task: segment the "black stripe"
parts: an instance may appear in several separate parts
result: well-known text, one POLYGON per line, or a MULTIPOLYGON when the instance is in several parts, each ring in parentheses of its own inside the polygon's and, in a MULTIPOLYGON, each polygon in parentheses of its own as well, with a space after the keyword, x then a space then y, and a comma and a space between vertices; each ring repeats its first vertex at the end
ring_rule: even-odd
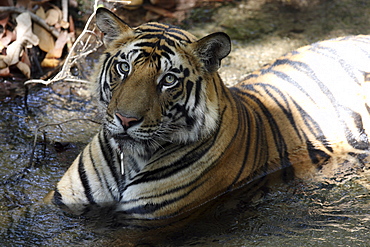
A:
MULTIPOLYGON (((110 163, 105 163, 105 165, 102 161, 102 163, 96 164, 95 160, 93 158, 92 148, 92 144, 90 144, 88 150, 92 165, 97 176, 100 184, 99 188, 100 187, 102 187, 103 183, 104 183, 109 192, 113 198, 116 198, 110 189, 110 186, 106 178, 107 174, 104 174, 103 172, 103 176, 102 178, 97 168, 97 165, 99 166, 101 166, 108 165, 109 168, 109 166, 108 164, 110 163)), ((100 144, 99 146, 101 147, 100 144)), ((98 162, 100 162, 99 160, 98 162)))
MULTIPOLYGON (((323 132, 320 127, 314 119, 306 112, 304 110, 292 97, 290 99, 293 103, 304 122, 306 126, 315 137, 318 140, 323 144, 328 151, 333 152, 332 148, 327 141, 327 140, 323 132), (313 124, 313 128, 312 129, 311 124, 313 124)), ((293 117, 291 113, 291 110, 287 111, 284 108, 275 97, 274 97, 269 93, 270 97, 272 97, 275 103, 279 105, 279 106, 283 111, 295 130, 295 131, 302 141, 302 137, 293 117)), ((262 84, 257 84, 255 85, 265 86, 269 86, 278 92, 280 96, 284 99, 285 103, 288 105, 287 99, 285 98, 283 93, 276 88, 272 86, 265 84, 260 83, 262 84)), ((253 87, 255 86, 251 84, 249 85, 248 86, 248 90, 254 91, 255 92, 259 92, 253 87)), ((269 91, 265 88, 264 86, 265 91, 269 91)))
POLYGON ((163 33, 167 36, 169 36, 173 38, 175 40, 180 40, 190 42, 190 38, 185 34, 183 30, 180 29, 175 26, 166 24, 167 25, 151 23, 147 23, 144 28, 140 29, 144 32, 147 33, 153 32, 151 33, 163 33), (152 27, 154 28, 148 28, 148 26, 152 27))
MULTIPOLYGON (((267 139, 266 134, 264 128, 258 127, 257 130, 258 136, 261 138, 258 138, 256 145, 255 143, 256 148, 263 147, 265 148, 260 149, 260 153, 258 158, 260 159, 256 160, 255 160, 254 164, 262 164, 264 165, 259 168, 259 172, 261 172, 261 176, 264 176, 268 174, 269 170, 269 165, 267 162, 269 156, 269 152, 267 142, 266 144, 267 139), (262 149, 265 152, 261 152, 262 149)), ((254 117, 256 118, 256 122, 257 126, 263 126, 262 116, 258 115, 260 114, 255 114, 254 117)), ((257 170, 255 168, 255 167, 253 169, 257 170)))
MULTIPOLYGON (((184 104, 187 105, 188 105, 188 104, 191 94, 194 84, 191 80, 188 80, 186 83, 186 99, 184 104)), ((190 109, 190 106, 189 107, 190 109)))
MULTIPOLYGON (((306 147, 308 151, 311 162, 316 165, 320 163, 321 164, 329 159, 331 156, 327 154, 323 151, 315 148, 311 141, 307 140, 306 145, 306 147), (322 160, 323 162, 321 162, 322 160)), ((305 135, 306 139, 308 139, 307 136, 306 137, 305 135)))
POLYGON ((86 174, 86 172, 84 167, 83 156, 83 152, 80 156, 78 166, 78 171, 80 178, 81 181, 84 188, 84 192, 90 204, 95 205, 96 203, 91 192, 91 188, 89 184, 89 180, 86 174))
POLYGON ((202 77, 199 77, 195 84, 196 85, 195 94, 195 99, 194 108, 198 106, 200 99, 201 85, 202 81, 202 77))
MULTIPOLYGON (((197 163, 195 162, 200 159, 209 152, 209 150, 213 147, 218 134, 220 130, 220 125, 211 139, 200 143, 192 149, 186 152, 186 154, 178 158, 175 162, 168 165, 149 171, 139 174, 140 178, 137 179, 126 185, 125 189, 131 186, 141 183, 145 183, 158 180, 164 179, 174 175, 191 166, 197 163)), ((171 153, 178 151, 177 148, 175 150, 171 149, 166 150, 166 152, 155 160, 150 163, 158 162, 158 160, 162 159, 166 154, 171 153)), ((221 119, 224 113, 222 112, 221 119)), ((193 181, 195 182, 198 178, 193 181)))
POLYGON ((171 26, 169 24, 165 24, 159 23, 149 22, 151 23, 146 23, 144 27, 145 28, 140 27, 138 27, 143 29, 140 29, 146 32, 155 32, 159 30, 159 31, 163 31, 163 29, 167 29, 171 26), (148 26, 157 28, 159 29, 152 29, 148 28, 148 26))
POLYGON ((273 135, 275 146, 278 152, 280 160, 280 164, 281 168, 284 168, 291 165, 287 149, 287 146, 283 137, 280 131, 279 127, 270 111, 269 111, 263 103, 255 96, 245 91, 242 91, 238 88, 233 88, 233 91, 246 97, 247 97, 256 103, 259 107, 261 111, 265 116, 266 119, 268 120, 269 126, 273 135))
POLYGON ((152 39, 162 39, 164 38, 163 33, 164 32, 157 32, 155 33, 153 32, 149 33, 145 33, 142 35, 140 35, 140 40, 149 39, 149 40, 152 39))
MULTIPOLYGON (((252 132, 250 129, 240 132, 247 134, 245 146, 244 152, 240 151, 236 153, 242 153, 244 157, 242 164, 238 173, 233 182, 229 185, 228 190, 232 190, 237 183, 240 185, 241 181, 238 182, 242 173, 247 165, 252 165, 252 174, 251 174, 243 180, 246 182, 250 179, 254 180, 261 177, 265 176, 274 171, 269 171, 269 167, 267 162, 268 158, 268 148, 266 142, 266 137, 264 129, 257 126, 263 126, 263 124, 260 116, 255 112, 252 113, 248 108, 243 99, 239 98, 239 95, 235 94, 234 95, 236 98, 235 102, 243 102, 243 104, 237 104, 238 112, 243 114, 244 118, 238 113, 239 121, 239 126, 248 127, 252 125, 252 118, 254 118, 254 123, 256 127, 255 131, 257 132, 257 138, 252 139, 251 136, 252 132), (253 162, 247 164, 247 160, 249 155, 253 152, 259 150, 259 152, 254 154, 254 158, 253 162), (252 146, 257 147, 253 150, 252 146)), ((235 134, 240 133, 239 127, 235 134)), ((237 136, 235 135, 233 139, 237 136)))
MULTIPOLYGON (((295 101, 293 99, 292 101, 300 114, 303 121, 310 133, 313 134, 316 139, 316 140, 320 141, 323 145, 329 152, 333 152, 333 149, 327 139, 321 128, 317 122, 295 101)), ((303 132, 307 141, 308 139, 308 138, 304 130, 303 132)))
MULTIPOLYGON (((255 85, 260 86, 263 88, 267 95, 271 96, 270 97, 281 110, 284 114, 294 129, 300 140, 302 140, 302 137, 298 129, 296 124, 292 113, 292 109, 290 108, 288 99, 286 97, 282 91, 276 87, 268 84, 260 83, 256 83, 258 84, 252 84, 255 85), (273 90, 277 93, 279 94, 286 106, 281 105, 281 100, 276 98, 270 91, 268 88, 269 88, 273 90)), ((294 102, 293 98, 289 98, 294 102)), ((302 112, 298 110, 301 114, 302 114, 302 112)))
MULTIPOLYGON (((119 166, 115 165, 117 166, 114 165, 117 164, 118 160, 117 154, 113 151, 112 147, 110 147, 108 138, 103 130, 102 129, 98 139, 99 141, 99 145, 101 148, 102 153, 107 166, 108 166, 112 175, 117 186, 117 188, 120 188, 121 183, 122 179, 117 167, 119 166)), ((117 198, 118 200, 121 198, 117 198)))
POLYGON ((57 188, 55 188, 52 202, 56 205, 61 208, 66 207, 66 206, 63 202, 62 196, 61 195, 57 188))
MULTIPOLYGON (((190 165, 194 165, 194 161, 192 161, 190 156, 188 160, 186 156, 179 158, 178 162, 176 162, 165 167, 160 168, 155 171, 151 171, 150 173, 154 173, 158 177, 153 177, 153 174, 146 173, 138 174, 141 177, 137 179, 132 183, 127 185, 125 189, 132 185, 149 182, 153 180, 159 180, 173 175, 174 174, 179 172, 184 169, 188 168, 190 165), (165 177, 163 171, 163 170, 170 170, 165 177), (178 167, 177 169, 171 169, 176 163, 178 167), (182 165, 184 161, 189 161, 186 165, 182 165), (152 175, 152 179, 148 181, 149 175, 152 175)), ((208 169, 208 170, 204 171, 201 175, 195 178, 191 181, 181 186, 167 191, 159 195, 153 196, 149 196, 138 198, 131 200, 125 202, 127 203, 139 201, 143 199, 146 199, 158 197, 170 194, 186 188, 192 185, 204 177, 206 173, 212 170, 208 169)), ((195 154, 194 159, 196 160, 202 157, 206 153, 208 152, 210 148, 214 145, 217 135, 216 133, 211 142, 207 144, 207 149, 203 151, 200 155, 197 155, 194 150, 198 151, 200 146, 204 147, 204 144, 201 144, 193 149, 187 154, 190 155, 195 154)), ((176 151, 177 147, 173 148, 165 148, 166 152, 165 152, 155 160, 151 162, 153 163, 157 162, 165 157, 168 153, 172 153, 176 151)), ((221 113, 220 117, 222 122, 226 108, 221 113)), ((192 189, 192 191, 201 186, 202 183, 192 189)), ((220 129, 220 125, 219 128, 214 132, 219 133, 220 129)), ((209 166, 213 168, 213 165, 209 166)))
POLYGON ((282 59, 278 60, 267 69, 261 70, 262 74, 272 73, 272 74, 289 83, 299 89, 306 96, 312 101, 314 101, 311 97, 302 86, 298 82, 294 80, 287 74, 281 71, 275 70, 273 68, 278 65, 281 65, 290 66, 299 71, 307 75, 312 79, 319 85, 322 90, 323 94, 327 91, 330 91, 326 88, 327 87, 323 88, 324 86, 316 77, 314 73, 311 69, 308 64, 298 61, 294 61, 287 59, 282 59))
POLYGON ((368 137, 363 127, 363 123, 361 115, 356 112, 352 111, 349 113, 355 124, 357 129, 357 133, 351 133, 349 130, 344 133, 346 133, 346 137, 349 144, 356 149, 363 150, 368 150, 369 148, 369 144, 368 137))
MULTIPOLYGON (((289 65, 301 72, 307 75, 309 75, 312 80, 316 82, 316 83, 320 88, 322 92, 330 101, 335 110, 337 116, 339 120, 344 127, 343 130, 346 136, 347 140, 350 145, 354 145, 355 141, 354 143, 352 136, 347 134, 351 132, 344 120, 349 116, 345 116, 342 112, 344 111, 348 111, 349 109, 337 103, 336 99, 329 89, 316 77, 315 72, 311 69, 309 65, 305 63, 296 61, 291 61, 284 59, 276 63, 281 64, 289 65)), ((274 74, 289 82, 301 89, 301 87, 298 83, 294 81, 286 74, 279 71, 269 70, 274 74)), ((312 50, 320 54, 325 55, 325 53, 319 51, 328 50, 332 54, 336 55, 335 50, 317 45, 314 45, 315 49, 312 50)), ((338 61, 345 70, 354 80, 353 73, 348 71, 344 66, 344 61, 338 61)), ((302 89, 301 91, 304 92, 312 101, 312 98, 302 89)), ((341 60, 337 56, 332 58, 334 60, 341 60)), ((358 81, 356 77, 354 81, 358 81)))
MULTIPOLYGON (((251 131, 247 130, 245 130, 245 127, 249 126, 249 124, 251 120, 249 114, 249 112, 241 102, 239 98, 236 98, 235 101, 238 114, 237 115, 238 120, 237 125, 237 129, 234 133, 234 136, 230 139, 233 140, 237 137, 236 136, 241 134, 243 135, 243 139, 246 140, 245 146, 243 146, 247 149, 243 152, 239 151, 234 153, 239 153, 244 156, 243 161, 239 170, 232 183, 228 186, 227 190, 231 190, 238 181, 245 168, 247 160, 251 150, 251 131), (242 128, 246 131, 240 131, 241 127, 242 128), (247 135, 245 139, 244 137, 245 133, 247 135)), ((229 143, 228 147, 225 149, 227 150, 232 143, 229 143)), ((244 147, 240 146, 239 148, 241 149, 244 147)), ((255 163, 252 165, 256 165, 255 163)), ((259 139, 258 137, 257 140, 259 139)))
MULTIPOLYGON (((162 45, 158 46, 158 49, 162 50, 169 54, 174 55, 175 55, 175 51, 174 53, 173 51, 169 46, 165 45, 162 45)), ((168 57, 166 58, 170 59, 170 57, 166 54, 168 57)), ((165 53, 162 53, 162 55, 165 55, 165 53)))
MULTIPOLYGON (((182 185, 182 186, 168 190, 164 193, 153 196, 147 196, 133 199, 125 202, 129 203, 139 201, 143 199, 155 198, 158 197, 168 195, 172 193, 174 193, 180 190, 186 189, 186 188, 191 186, 195 183, 199 181, 201 179, 205 177, 205 175, 212 169, 207 169, 207 170, 203 172, 200 176, 196 177, 192 180, 187 182, 187 183, 182 185)), ((217 140, 216 136, 210 144, 209 144, 211 148, 214 145, 216 138, 217 140)), ((204 182, 194 187, 191 191, 192 191, 199 187, 204 183, 207 181, 204 181, 204 182)), ((164 155, 165 157, 167 153, 171 153, 177 150, 168 150, 164 155)), ((221 121, 222 121, 225 111, 224 109, 221 114, 221 121)), ((155 162, 162 159, 164 157, 162 156, 157 158, 154 162, 155 162)), ((185 160, 185 158, 179 158, 180 162, 185 160)), ((218 129, 215 133, 219 133, 220 129, 218 129)), ((210 167, 214 167, 214 164, 211 164, 210 167)), ((191 165, 195 164, 193 163, 195 162, 191 161, 191 165)), ((195 147, 194 150, 197 150, 197 147, 195 147)), ((167 166, 171 168, 172 165, 167 166)), ((145 178, 143 182, 146 182, 145 178)), ((192 154, 191 150, 189 153, 192 154)), ((214 162, 217 163, 217 160, 214 162)), ((184 169, 186 168, 188 167, 184 167, 184 169)))
MULTIPOLYGON (((140 36, 140 40, 145 40, 143 39, 150 40, 154 40, 150 43, 159 43, 159 40, 165 40, 165 42, 169 45, 167 46, 173 47, 175 46, 175 42, 167 37, 166 36, 167 33, 163 34, 162 32, 157 32, 159 33, 147 33, 143 35, 140 36)), ((142 41, 141 43, 143 43, 142 41)))
POLYGON ((191 166, 195 164, 197 160, 201 159, 204 155, 208 153, 209 149, 213 146, 214 141, 212 138, 212 141, 204 142, 198 145, 191 150, 190 150, 184 155, 180 157, 173 163, 169 165, 165 166, 140 174, 142 176, 129 184, 127 184, 126 189, 130 186, 135 185, 141 183, 147 183, 153 181, 164 179, 174 175, 191 166))
MULTIPOLYGON (((169 205, 179 201, 183 199, 194 191, 198 188, 202 186, 204 182, 194 187, 189 191, 177 197, 173 198, 169 200, 165 200, 155 204, 153 203, 150 204, 146 203, 132 208, 128 210, 125 210, 125 213, 132 214, 151 214, 169 205)), ((164 216, 165 218, 174 216, 178 214, 182 209, 177 210, 179 211, 172 213, 174 214, 167 214, 164 216)))
POLYGON ((111 54, 106 52, 104 61, 102 63, 99 78, 97 83, 99 83, 100 101, 104 102, 104 103, 108 104, 109 102, 107 98, 107 94, 106 92, 110 90, 110 86, 109 82, 107 83, 106 73, 107 63, 111 64, 110 63, 111 59, 111 54))
POLYGON ((174 32, 174 30, 171 30, 171 32, 166 33, 166 35, 172 38, 177 41, 184 41, 188 43, 191 43, 191 39, 183 33, 181 32, 174 32), (178 35, 179 34, 181 35, 178 35))
MULTIPOLYGON (((171 60, 171 56, 169 54, 165 52, 164 52, 160 54, 162 55, 161 56, 166 58, 167 60, 171 60)), ((160 59, 160 55, 158 59, 159 61, 160 59)))
POLYGON ((143 42, 137 43, 134 45, 137 47, 148 47, 153 48, 157 46, 158 42, 158 41, 153 42, 145 41, 147 42, 143 42))
POLYGON ((152 48, 156 47, 157 49, 168 53, 172 55, 176 55, 175 54, 171 48, 167 45, 161 45, 158 39, 153 42, 148 41, 144 42, 136 43, 135 46, 138 47, 148 47, 152 48))

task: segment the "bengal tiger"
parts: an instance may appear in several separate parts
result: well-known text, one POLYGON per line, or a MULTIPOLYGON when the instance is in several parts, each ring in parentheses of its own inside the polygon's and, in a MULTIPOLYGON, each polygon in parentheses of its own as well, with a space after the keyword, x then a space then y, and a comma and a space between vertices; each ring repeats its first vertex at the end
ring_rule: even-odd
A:
POLYGON ((226 193, 286 167, 292 167, 295 174, 283 172, 282 176, 297 176, 323 169, 330 160, 345 153, 366 154, 370 148, 367 133, 370 128, 369 108, 370 36, 351 36, 316 43, 291 52, 250 75, 237 85, 229 88, 225 86, 217 71, 221 61, 231 51, 231 43, 228 34, 219 32, 197 39, 191 34, 174 26, 152 22, 132 28, 107 9, 99 8, 96 14, 96 24, 103 34, 106 49, 96 70, 97 95, 106 112, 104 122, 95 137, 78 156, 57 185, 53 197, 53 202, 75 214, 84 214, 92 207, 114 207, 116 211, 138 219, 160 219, 172 217, 194 209, 226 193))

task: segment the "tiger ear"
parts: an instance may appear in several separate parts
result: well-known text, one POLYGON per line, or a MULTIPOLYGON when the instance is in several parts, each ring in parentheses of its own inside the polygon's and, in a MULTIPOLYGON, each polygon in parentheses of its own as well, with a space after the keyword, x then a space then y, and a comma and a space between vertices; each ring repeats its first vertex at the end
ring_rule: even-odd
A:
POLYGON ((98 8, 96 12, 96 24, 97 26, 101 31, 104 35, 103 41, 106 46, 109 46, 110 43, 123 33, 127 32, 132 30, 132 28, 128 25, 121 19, 113 13, 107 9, 105 8, 98 8))
POLYGON ((205 68, 208 72, 215 72, 220 66, 221 60, 229 54, 231 50, 231 42, 229 36, 225 33, 221 32, 217 32, 209 35, 193 43, 192 44, 194 50, 197 55, 201 60, 204 64, 205 68))

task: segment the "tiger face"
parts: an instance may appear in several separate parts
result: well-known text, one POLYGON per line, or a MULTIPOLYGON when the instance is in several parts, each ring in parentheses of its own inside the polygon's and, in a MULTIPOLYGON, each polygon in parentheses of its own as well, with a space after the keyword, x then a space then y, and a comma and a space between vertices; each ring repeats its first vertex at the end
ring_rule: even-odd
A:
POLYGON ((230 39, 225 33, 215 33, 197 41, 195 37, 189 33, 172 26, 156 23, 149 23, 133 29, 126 24, 112 13, 104 9, 98 9, 97 25, 104 34, 104 42, 107 49, 98 69, 97 81, 100 100, 106 108, 106 116, 103 128, 111 137, 112 145, 123 152, 135 153, 141 156, 147 156, 166 143, 185 144, 196 141, 211 134, 218 125, 219 113, 215 85, 215 80, 219 80, 217 72, 221 59, 228 55, 230 51, 230 39))

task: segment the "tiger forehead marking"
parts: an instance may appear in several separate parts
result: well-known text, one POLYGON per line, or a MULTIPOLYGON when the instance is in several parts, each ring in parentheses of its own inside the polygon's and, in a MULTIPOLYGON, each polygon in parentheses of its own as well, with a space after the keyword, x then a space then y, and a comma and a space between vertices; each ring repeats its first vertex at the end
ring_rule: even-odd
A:
MULTIPOLYGON (((158 23, 147 23, 135 28, 134 27, 134 32, 137 39, 147 40, 149 42, 153 42, 164 41, 170 46, 175 46, 178 42, 185 45, 190 43, 196 41, 195 36, 188 32, 171 25, 164 24, 158 23)), ((157 44, 162 46, 163 44, 157 44)))
MULTIPOLYGON (((120 58, 125 59, 135 60, 135 63, 145 63, 146 61, 150 62, 150 66, 157 66, 157 70, 161 68, 161 58, 168 58, 167 65, 175 54, 175 49, 180 51, 188 44, 195 41, 196 39, 193 35, 185 31, 170 25, 155 23, 147 23, 133 29, 130 36, 124 35, 123 34, 122 39, 118 39, 112 46, 113 49, 118 50, 117 54, 120 58), (125 54, 122 49, 127 50, 125 54)), ((112 53, 108 48, 108 52, 112 53)))

